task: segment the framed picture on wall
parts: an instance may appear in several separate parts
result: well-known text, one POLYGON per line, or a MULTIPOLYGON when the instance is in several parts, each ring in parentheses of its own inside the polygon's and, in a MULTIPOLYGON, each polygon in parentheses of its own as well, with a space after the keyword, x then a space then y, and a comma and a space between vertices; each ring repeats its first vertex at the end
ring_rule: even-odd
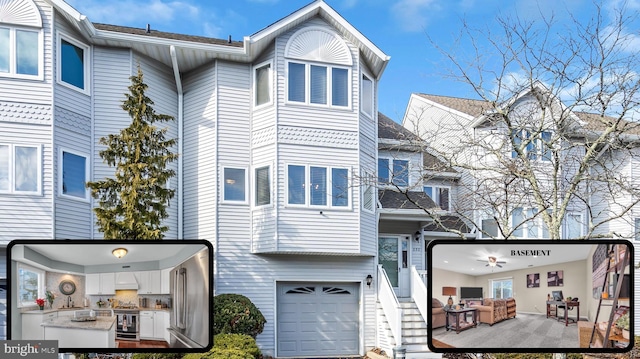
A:
POLYGON ((538 273, 534 273, 536 274, 527 274, 527 288, 538 288, 540 285, 540 274, 538 273))
POLYGON ((551 271, 547 273, 547 279, 548 287, 554 287, 563 286, 563 271, 561 270, 559 271, 551 271))

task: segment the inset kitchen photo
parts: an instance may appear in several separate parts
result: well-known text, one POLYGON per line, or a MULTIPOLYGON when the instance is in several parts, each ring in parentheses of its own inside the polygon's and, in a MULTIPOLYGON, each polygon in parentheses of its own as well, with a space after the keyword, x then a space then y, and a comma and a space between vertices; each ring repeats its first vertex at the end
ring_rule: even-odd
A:
POLYGON ((10 242, 7 251, 7 340, 58 340, 59 352, 86 351, 90 348, 100 352, 132 352, 142 348, 163 352, 175 352, 177 348, 190 351, 205 351, 213 345, 210 321, 212 290, 212 251, 210 242, 197 240, 129 241, 63 240, 21 241, 10 242))

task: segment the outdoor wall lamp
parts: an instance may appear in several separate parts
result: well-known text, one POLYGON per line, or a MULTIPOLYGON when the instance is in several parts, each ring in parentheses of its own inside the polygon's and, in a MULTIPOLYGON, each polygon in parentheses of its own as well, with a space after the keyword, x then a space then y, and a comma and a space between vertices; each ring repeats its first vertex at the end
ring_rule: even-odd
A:
POLYGON ((370 273, 366 278, 366 285, 367 283, 368 287, 372 287, 371 286, 373 279, 372 275, 370 273))
POLYGON ((419 241, 420 239, 421 233, 420 231, 416 231, 415 235, 414 236, 415 241, 419 241))

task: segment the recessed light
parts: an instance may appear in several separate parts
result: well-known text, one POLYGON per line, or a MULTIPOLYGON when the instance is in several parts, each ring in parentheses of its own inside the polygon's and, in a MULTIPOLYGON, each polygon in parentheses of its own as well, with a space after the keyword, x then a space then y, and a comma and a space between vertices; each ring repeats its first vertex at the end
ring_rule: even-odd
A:
POLYGON ((445 261, 443 262, 448 264, 449 262, 447 260, 443 260, 445 261))

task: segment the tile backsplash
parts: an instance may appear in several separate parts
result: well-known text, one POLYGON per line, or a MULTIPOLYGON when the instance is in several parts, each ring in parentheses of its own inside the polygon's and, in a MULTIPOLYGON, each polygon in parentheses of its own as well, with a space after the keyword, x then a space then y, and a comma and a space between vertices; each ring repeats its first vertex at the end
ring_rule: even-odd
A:
MULTIPOLYGON (((75 284, 76 288, 75 292, 70 296, 74 306, 79 307, 83 306, 83 301, 85 290, 85 278, 84 276, 52 272, 46 272, 46 286, 45 290, 51 291, 55 296, 52 307, 55 309, 65 306, 66 308, 68 301, 68 296, 61 293, 59 287, 59 286, 62 281, 69 280, 75 284)), ((48 303, 46 303, 44 307, 48 307, 48 303)))
POLYGON ((92 295, 88 296, 90 302, 91 307, 97 307, 97 302, 101 299, 109 305, 108 299, 116 299, 120 305, 135 304, 133 305, 139 306, 139 298, 147 298, 147 308, 154 308, 157 299, 162 303, 168 304, 170 295, 138 295, 137 290, 116 290, 115 296, 96 295, 92 295))

